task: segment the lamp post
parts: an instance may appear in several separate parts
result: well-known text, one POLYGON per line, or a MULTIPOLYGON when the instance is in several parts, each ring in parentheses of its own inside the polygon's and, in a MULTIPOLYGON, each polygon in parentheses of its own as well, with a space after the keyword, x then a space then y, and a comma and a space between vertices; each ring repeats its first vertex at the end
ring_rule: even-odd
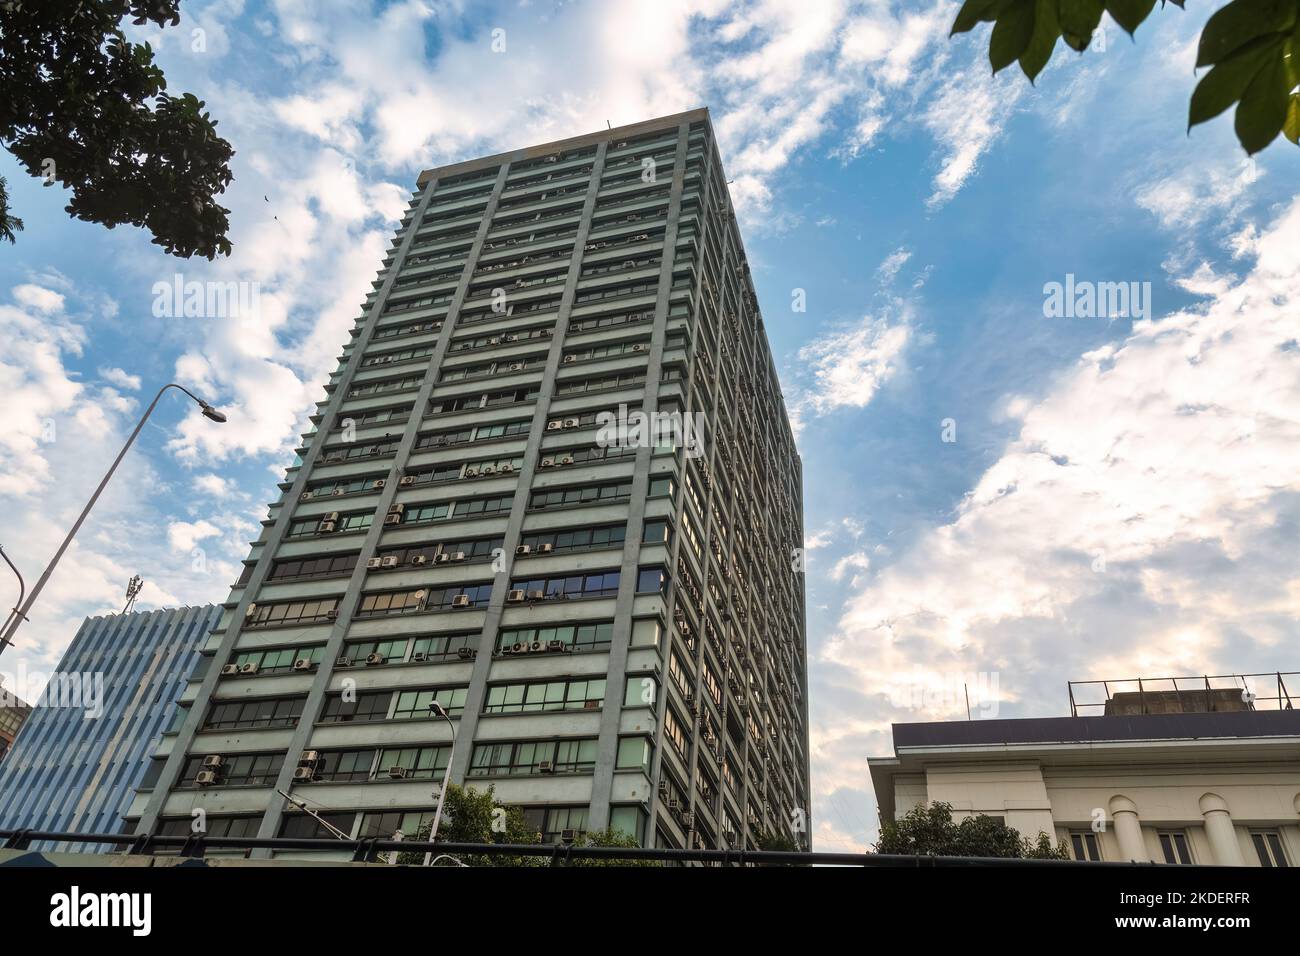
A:
MULTIPOLYGON (((451 744, 447 767, 444 773, 440 788, 434 817, 429 836, 430 844, 435 841, 443 809, 456 739, 455 726, 447 710, 435 700, 429 706, 430 712, 436 717, 441 717, 447 721, 451 731, 451 744)), ((424 866, 430 866, 433 859, 432 848, 425 853, 424 866)))
POLYGON ((169 383, 161 388, 146 410, 123 447, 97 487, 75 523, 25 600, 14 612, 0 637, 0 655, 7 648, 21 623, 28 618, 28 613, 65 552, 122 460, 134 442, 165 391, 173 387, 185 393, 199 405, 204 416, 217 423, 223 423, 227 420, 224 414, 179 384, 169 383))

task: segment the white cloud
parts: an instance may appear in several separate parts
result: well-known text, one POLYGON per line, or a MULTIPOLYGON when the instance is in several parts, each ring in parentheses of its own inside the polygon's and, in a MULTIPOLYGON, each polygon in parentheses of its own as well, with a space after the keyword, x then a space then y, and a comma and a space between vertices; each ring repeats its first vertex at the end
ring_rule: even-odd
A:
POLYGON ((118 367, 100 368, 98 372, 100 377, 111 384, 123 389, 134 391, 141 389, 142 381, 139 376, 130 374, 118 367))
POLYGON ((221 534, 221 529, 205 519, 194 522, 174 521, 168 525, 167 534, 169 545, 173 551, 184 552, 190 552, 199 541, 221 534))
POLYGON ((900 247, 883 260, 877 269, 877 273, 883 284, 892 283, 900 269, 912 258, 912 252, 904 247, 900 247))
MULTIPOLYGON (((1179 673, 1237 673, 1284 668, 1300 613, 1300 564, 1291 545, 1300 507, 1300 353, 1294 348, 1296 311, 1300 304, 1300 207, 1298 200, 1260 237, 1254 270, 1242 280, 1223 283, 1203 307, 1136 324, 1126 341, 1087 353, 1035 404, 1017 400, 1020 434, 966 495, 954 520, 924 535, 847 604, 822 659, 863 694, 879 694, 896 675, 914 670, 998 672, 1005 701, 1024 700, 1038 712, 1061 713, 1063 680, 1179 673)), ((911 714, 907 719, 943 718, 953 714, 911 714)), ((878 699, 874 714, 890 712, 878 699)))
POLYGON ((898 320, 867 315, 854 325, 828 333, 801 348, 797 354, 801 378, 811 378, 811 383, 796 387, 791 405, 793 418, 800 423, 807 414, 821 415, 840 408, 862 408, 869 404, 880 388, 894 377, 902 365, 904 353, 913 335, 912 327, 906 318, 898 320))
POLYGON ((1029 85, 1022 76, 1003 74, 995 77, 982 70, 969 69, 950 76, 932 97, 924 118, 925 125, 940 145, 941 153, 940 166, 928 204, 933 209, 950 201, 977 170, 979 161, 1001 135, 1006 124, 1029 85))
POLYGON ((237 492, 237 486, 234 480, 211 473, 196 475, 193 481, 194 487, 205 495, 218 499, 225 499, 234 496, 237 492))

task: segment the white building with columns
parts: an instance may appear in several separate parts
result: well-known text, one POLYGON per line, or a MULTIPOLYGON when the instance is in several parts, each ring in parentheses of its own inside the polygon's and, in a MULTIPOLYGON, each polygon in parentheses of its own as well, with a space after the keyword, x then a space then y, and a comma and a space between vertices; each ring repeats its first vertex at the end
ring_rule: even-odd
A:
MULTIPOLYGON (((900 818, 920 803, 947 802, 956 820, 975 813, 999 817, 1032 839, 1042 830, 1068 846, 1075 859, 1258 866, 1300 866, 1300 712, 1284 700, 1279 710, 1235 709, 1194 713, 1143 713, 1118 694, 1104 715, 893 724, 894 755, 868 761, 882 820, 900 818)), ((1225 706, 1221 697, 1212 706, 1225 706)))

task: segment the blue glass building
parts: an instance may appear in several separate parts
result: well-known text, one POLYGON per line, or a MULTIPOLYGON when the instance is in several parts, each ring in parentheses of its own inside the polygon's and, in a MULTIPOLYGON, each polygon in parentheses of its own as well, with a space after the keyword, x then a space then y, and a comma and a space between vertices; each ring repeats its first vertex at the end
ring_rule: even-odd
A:
MULTIPOLYGON (((199 650, 219 619, 221 608, 211 605, 87 618, 81 626, 5 759, 0 762, 0 829, 26 828, 49 831, 118 832, 124 828, 123 815, 150 764, 150 756, 176 714, 176 701, 201 659, 199 650)), ((106 844, 57 848, 107 852, 114 849, 106 844)), ((32 849, 55 849, 54 844, 33 842, 32 849)))

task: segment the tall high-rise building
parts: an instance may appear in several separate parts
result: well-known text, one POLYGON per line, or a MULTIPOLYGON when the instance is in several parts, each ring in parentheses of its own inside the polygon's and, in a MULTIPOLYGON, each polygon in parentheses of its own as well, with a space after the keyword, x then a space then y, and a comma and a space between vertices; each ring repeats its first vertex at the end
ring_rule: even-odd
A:
MULTIPOLYGON (((0 828, 69 832, 121 832, 126 812, 152 763, 150 756, 177 713, 176 703, 202 659, 198 651, 222 614, 219 607, 210 605, 86 618, 49 679, 8 755, 0 763, 0 828)), ((106 843, 74 847, 89 852, 112 850, 106 843)), ((33 849, 54 849, 53 843, 35 843, 33 849)))
POLYGON ((651 846, 753 847, 764 833, 807 839, 808 775, 800 459, 797 455, 707 111, 700 110, 425 171, 303 444, 207 650, 214 663, 186 694, 197 705, 160 751, 156 787, 137 802, 140 832, 189 833, 192 811, 203 809, 209 834, 325 835, 278 792, 291 793, 351 837, 412 834, 432 816, 437 779, 494 791, 498 802, 518 806, 546 840, 612 826, 651 846))

